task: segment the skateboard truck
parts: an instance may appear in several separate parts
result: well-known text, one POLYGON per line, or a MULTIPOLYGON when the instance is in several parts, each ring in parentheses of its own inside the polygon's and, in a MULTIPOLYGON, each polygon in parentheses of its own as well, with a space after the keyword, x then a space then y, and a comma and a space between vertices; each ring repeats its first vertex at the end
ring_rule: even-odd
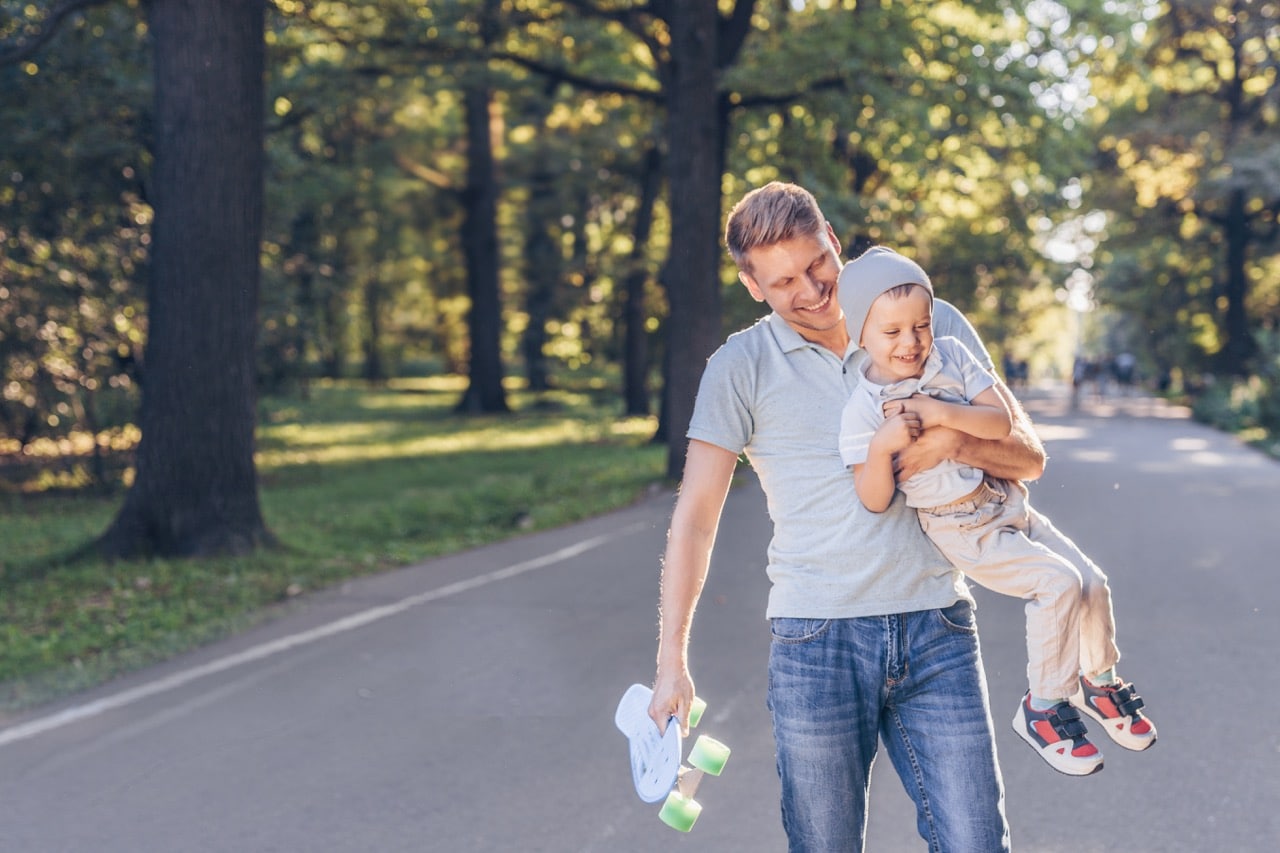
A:
MULTIPOLYGON (((673 717, 662 734, 647 713, 653 692, 644 685, 634 684, 624 694, 615 714, 615 724, 629 740, 633 780, 637 793, 644 802, 653 803, 666 797, 658 816, 664 823, 682 832, 690 832, 703 807, 693 798, 705 775, 720 776, 730 752, 727 746, 705 735, 698 738, 690 752, 687 767, 682 764, 682 737, 678 721, 673 717)), ((695 698, 690 713, 690 727, 697 726, 706 707, 704 700, 695 698)))

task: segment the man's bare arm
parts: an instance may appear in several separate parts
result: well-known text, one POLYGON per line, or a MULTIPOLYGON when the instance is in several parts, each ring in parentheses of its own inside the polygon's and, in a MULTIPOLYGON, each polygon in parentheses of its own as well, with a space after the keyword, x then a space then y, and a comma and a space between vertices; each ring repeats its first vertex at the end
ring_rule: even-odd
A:
POLYGON ((706 578, 722 510, 738 457, 728 450, 697 440, 690 440, 682 481, 670 526, 661 579, 660 629, 656 676, 649 714, 663 732, 672 715, 678 719, 683 731, 687 734, 689 713, 695 689, 688 666, 688 644, 694 612, 706 578))

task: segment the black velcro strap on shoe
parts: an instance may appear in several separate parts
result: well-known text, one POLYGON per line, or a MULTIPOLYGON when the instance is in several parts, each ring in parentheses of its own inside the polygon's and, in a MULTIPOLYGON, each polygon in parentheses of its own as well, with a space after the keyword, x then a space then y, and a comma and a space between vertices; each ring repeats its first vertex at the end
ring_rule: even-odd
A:
POLYGON ((1087 731, 1086 727, 1081 720, 1079 711, 1071 705, 1065 704, 1056 707, 1048 716, 1049 720, 1055 731, 1060 737, 1073 739, 1085 735, 1087 731))
POLYGON ((1111 698, 1117 709, 1122 715, 1131 717, 1135 715, 1145 704, 1141 697, 1137 694, 1132 683, 1128 683, 1116 688, 1112 693, 1111 698))

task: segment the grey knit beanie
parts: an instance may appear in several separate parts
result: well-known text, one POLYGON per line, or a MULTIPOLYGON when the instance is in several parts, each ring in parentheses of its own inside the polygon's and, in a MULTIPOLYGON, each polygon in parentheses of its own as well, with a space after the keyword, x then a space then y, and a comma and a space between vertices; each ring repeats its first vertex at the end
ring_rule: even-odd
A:
POLYGON ((862 330, 873 302, 882 294, 901 284, 915 284, 923 286, 933 299, 933 289, 929 277, 918 264, 888 248, 877 245, 843 267, 838 278, 838 298, 845 315, 846 326, 855 345, 860 344, 862 330))

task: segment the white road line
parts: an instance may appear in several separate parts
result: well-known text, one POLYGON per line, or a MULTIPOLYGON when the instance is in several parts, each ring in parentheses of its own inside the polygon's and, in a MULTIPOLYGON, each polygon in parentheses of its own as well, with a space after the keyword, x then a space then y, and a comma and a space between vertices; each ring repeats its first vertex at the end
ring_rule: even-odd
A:
POLYGON ((420 606, 556 564, 648 527, 648 522, 637 522, 612 532, 584 540, 551 553, 402 599, 394 603, 368 609, 315 628, 280 638, 172 675, 81 705, 73 706, 51 715, 39 718, 0 731, 0 747, 37 736, 78 721, 94 717, 218 673, 370 624, 420 606))

